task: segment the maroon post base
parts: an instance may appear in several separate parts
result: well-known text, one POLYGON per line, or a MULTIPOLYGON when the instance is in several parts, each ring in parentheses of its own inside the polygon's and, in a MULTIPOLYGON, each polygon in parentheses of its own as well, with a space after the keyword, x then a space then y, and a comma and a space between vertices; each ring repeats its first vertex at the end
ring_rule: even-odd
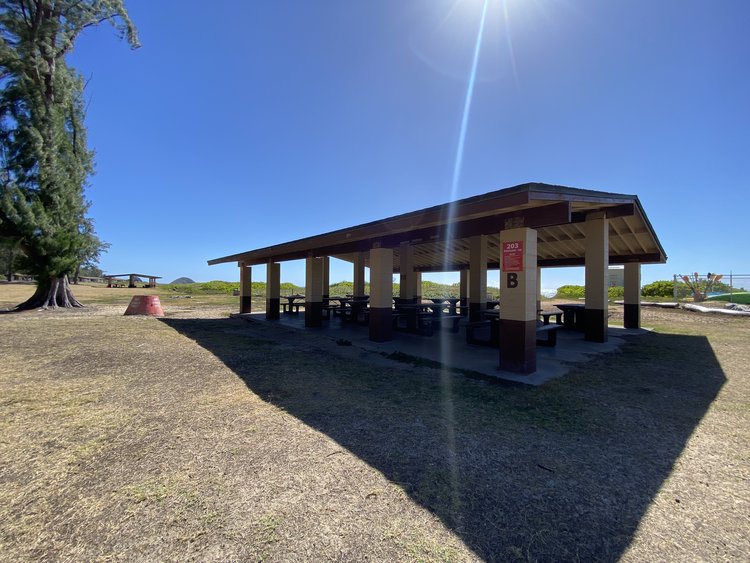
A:
POLYGON ((523 374, 530 374, 536 372, 536 320, 521 321, 502 319, 500 323, 500 369, 523 374))
POLYGON ((305 302, 305 327, 309 328, 322 327, 322 302, 305 302))
POLYGON ((584 328, 585 340, 589 341, 602 343, 607 342, 608 338, 607 328, 608 324, 607 313, 603 310, 586 308, 585 311, 584 328))
POLYGON ((393 309, 389 308, 375 308, 371 307, 369 315, 369 340, 376 342, 383 342, 392 340, 393 309))
POLYGON ((276 320, 280 318, 280 298, 266 298, 266 320, 276 320))
POLYGON ((627 302, 624 306, 624 328, 640 328, 640 304, 627 304, 627 302))
POLYGON ((240 313, 251 313, 251 296, 242 296, 240 299, 240 313))

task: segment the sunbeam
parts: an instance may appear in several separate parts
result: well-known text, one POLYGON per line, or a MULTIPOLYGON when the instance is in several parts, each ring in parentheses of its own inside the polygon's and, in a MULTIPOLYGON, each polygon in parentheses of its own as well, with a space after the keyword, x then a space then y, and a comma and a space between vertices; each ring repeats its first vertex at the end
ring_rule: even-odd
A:
POLYGON ((518 88, 519 83, 514 50, 510 27, 511 29, 508 6, 508 0, 502 0, 504 29, 509 58, 514 79, 516 85, 518 88))
MULTIPOLYGON (((464 102, 451 186, 451 195, 448 208, 447 235, 443 261, 447 272, 450 267, 450 257, 453 246, 452 241, 452 223, 454 212, 454 203, 458 198, 459 185, 467 130, 477 71, 489 0, 484 0, 482 10, 464 102)), ((446 452, 450 469, 451 489, 451 507, 456 519, 456 524, 460 526, 462 518, 458 484, 459 474, 456 456, 455 407, 453 396, 452 383, 453 375, 446 366, 450 365, 451 347, 452 341, 443 330, 440 335, 441 341, 441 362, 444 367, 441 371, 441 396, 442 406, 446 420, 446 452)))
POLYGON ((483 4, 482 12, 474 50, 472 63, 468 81, 459 133, 458 142, 451 186, 451 201, 457 199, 458 189, 462 165, 466 134, 467 130, 478 66, 480 51, 485 24, 488 4, 490 0, 485 0, 483 4))

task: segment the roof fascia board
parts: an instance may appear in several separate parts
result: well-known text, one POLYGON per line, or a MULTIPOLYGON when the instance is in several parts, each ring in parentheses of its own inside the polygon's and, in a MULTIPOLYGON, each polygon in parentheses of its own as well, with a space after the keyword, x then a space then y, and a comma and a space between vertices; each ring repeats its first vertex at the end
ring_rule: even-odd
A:
MULTIPOLYGON (((325 246, 314 249, 314 256, 332 256, 370 250, 377 243, 383 248, 395 248, 405 241, 417 244, 430 242, 461 239, 477 235, 497 234, 504 229, 520 227, 538 228, 551 225, 568 223, 571 215, 570 202, 559 202, 548 205, 461 221, 452 225, 444 224, 350 242, 325 246)), ((270 260, 281 261, 300 259, 307 256, 306 250, 273 255, 259 255, 254 263, 244 260, 247 265, 265 264, 270 260)))
POLYGON ((250 263, 265 263, 261 256, 278 255, 302 251, 308 251, 317 247, 332 245, 338 243, 343 238, 348 242, 372 238, 380 231, 397 232, 444 223, 451 217, 457 218, 482 213, 488 213, 495 209, 523 205, 529 202, 527 185, 515 187, 428 208, 356 226, 296 240, 256 250, 226 256, 208 261, 208 265, 239 261, 250 263))

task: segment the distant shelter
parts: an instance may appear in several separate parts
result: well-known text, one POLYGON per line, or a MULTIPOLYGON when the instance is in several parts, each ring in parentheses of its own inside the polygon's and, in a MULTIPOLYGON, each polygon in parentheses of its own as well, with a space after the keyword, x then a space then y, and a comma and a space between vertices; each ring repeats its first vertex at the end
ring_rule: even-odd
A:
POLYGON ((138 287, 136 284, 137 280, 144 279, 148 279, 148 283, 142 287, 155 288, 156 286, 156 279, 163 279, 158 276, 148 275, 136 273, 129 273, 125 274, 111 274, 102 276, 106 282, 108 287, 123 287, 127 278, 127 288, 134 288, 138 287))

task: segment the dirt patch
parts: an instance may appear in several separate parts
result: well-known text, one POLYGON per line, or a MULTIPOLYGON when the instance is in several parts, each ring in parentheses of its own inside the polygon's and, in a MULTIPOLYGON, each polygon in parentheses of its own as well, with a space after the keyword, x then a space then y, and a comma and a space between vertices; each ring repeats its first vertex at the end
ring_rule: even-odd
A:
POLYGON ((117 304, 103 304, 78 312, 33 312, 0 316, 0 522, 0 551, 6 559, 321 560, 469 561, 474 560, 737 560, 750 553, 747 533, 750 414, 748 377, 750 322, 746 319, 703 318, 683 311, 643 309, 644 324, 656 328, 653 334, 632 338, 622 351, 589 363, 570 376, 536 389, 488 384, 425 367, 414 368, 397 362, 371 364, 348 346, 346 360, 298 332, 228 318, 226 305, 179 303, 164 320, 120 316, 117 304))

